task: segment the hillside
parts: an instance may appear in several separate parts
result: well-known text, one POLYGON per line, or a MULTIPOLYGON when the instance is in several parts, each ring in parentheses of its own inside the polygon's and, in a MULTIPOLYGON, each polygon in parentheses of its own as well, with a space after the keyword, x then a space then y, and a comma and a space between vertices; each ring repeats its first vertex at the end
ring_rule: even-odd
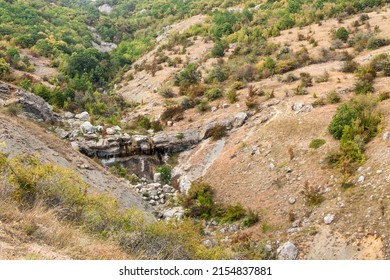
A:
MULTIPOLYGON (((44 37, 29 45, 20 45, 21 35, 14 31, 5 32, 6 28, 29 28, 29 23, 16 21, 12 26, 6 18, 0 18, 0 77, 5 81, 0 83, 0 142, 4 143, 2 153, 10 164, 21 155, 35 155, 43 165, 51 163, 74 171, 88 187, 82 217, 68 223, 55 208, 37 205, 27 210, 20 204, 18 210, 1 218, 0 245, 4 248, 19 248, 13 256, 8 249, 0 258, 217 258, 254 259, 261 258, 294 259, 389 259, 390 140, 390 96, 387 87, 390 81, 390 9, 385 1, 185 1, 134 1, 98 1, 76 8, 79 1, 53 1, 56 13, 69 16, 56 23, 46 1, 30 1, 25 7, 38 28, 49 21, 44 37), (60 227, 70 227, 71 237, 65 251, 56 242, 29 240, 20 230, 32 215, 46 220, 48 216, 57 217, 60 227), (134 208, 145 212, 151 231, 142 231, 143 225, 129 226, 114 216, 103 218, 104 222, 89 219, 89 195, 98 195, 107 194, 119 203, 112 212, 135 221, 139 216, 122 212, 134 208), (77 248, 90 237, 101 251, 87 248, 80 252, 77 248), (18 241, 14 244, 8 233, 17 230, 18 241), (47 53, 42 52, 43 41, 52 44, 47 53), (24 222, 19 211, 31 211, 24 222), (75 40, 66 39, 70 31, 75 40), (13 218, 18 226, 11 226, 13 218)), ((10 195, 1 206, 8 209, 15 197, 10 195)), ((16 1, 15 6, 0 0, 9 11, 22 4, 16 1)), ((4 171, 3 175, 17 189, 19 185, 4 171)))

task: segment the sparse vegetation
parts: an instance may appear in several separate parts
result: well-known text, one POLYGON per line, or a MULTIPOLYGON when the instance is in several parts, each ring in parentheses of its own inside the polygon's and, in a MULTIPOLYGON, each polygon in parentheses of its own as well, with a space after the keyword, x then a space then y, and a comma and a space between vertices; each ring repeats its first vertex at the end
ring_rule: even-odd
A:
POLYGON ((324 145, 327 142, 323 139, 313 139, 310 143, 309 147, 312 149, 317 149, 324 145))

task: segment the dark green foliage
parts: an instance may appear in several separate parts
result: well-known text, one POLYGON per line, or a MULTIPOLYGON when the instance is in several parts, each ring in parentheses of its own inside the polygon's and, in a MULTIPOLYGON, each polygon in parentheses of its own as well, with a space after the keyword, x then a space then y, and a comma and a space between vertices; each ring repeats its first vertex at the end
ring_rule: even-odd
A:
POLYGON ((300 74, 301 86, 304 87, 309 87, 313 85, 312 80, 312 76, 309 74, 311 73, 303 72, 301 73, 300 74))
POLYGON ((137 125, 137 127, 143 129, 147 130, 151 128, 151 122, 148 116, 138 116, 136 121, 137 125))
POLYGON ((171 168, 169 166, 165 165, 164 165, 157 168, 157 172, 161 173, 161 179, 164 184, 170 184, 171 182, 171 168))
POLYGON ((214 192, 209 184, 204 182, 193 182, 188 192, 183 201, 184 207, 188 209, 188 216, 193 217, 198 217, 202 218, 207 219, 211 218, 215 206, 214 205, 213 196, 214 192))
POLYGON ((367 43, 367 49, 372 50, 377 49, 384 46, 389 45, 390 41, 387 39, 381 38, 377 38, 373 37, 369 39, 367 43))
POLYGON ((201 73, 198 69, 198 65, 195 63, 189 63, 176 77, 175 83, 181 87, 187 87, 191 85, 199 83, 201 79, 201 73))
POLYGON ((230 205, 225 208, 227 209, 220 209, 217 214, 217 217, 221 218, 220 222, 223 224, 224 223, 231 223, 240 220, 246 216, 246 211, 241 205, 237 204, 238 205, 230 205))
POLYGON ((337 108, 336 114, 333 117, 331 122, 328 128, 329 132, 333 135, 333 137, 337 139, 341 139, 344 127, 347 125, 352 125, 353 121, 359 116, 359 112, 355 107, 350 104, 344 104, 337 108))
POLYGON ((212 88, 208 89, 205 93, 205 98, 206 96, 209 101, 212 101, 222 97, 223 94, 221 88, 215 84, 212 88))
POLYGON ((348 60, 344 62, 342 67, 341 70, 342 72, 347 73, 354 73, 357 69, 359 65, 357 62, 350 60, 348 60))
POLYGON ((355 93, 358 94, 363 94, 372 93, 374 90, 373 86, 373 82, 376 76, 376 72, 372 65, 367 65, 363 66, 360 66, 357 70, 355 74, 357 81, 355 84, 355 93))
POLYGON ((243 219, 242 223, 244 227, 249 227, 257 223, 260 219, 258 213, 254 212, 250 210, 249 210, 246 217, 243 219))
POLYGON ((310 143, 309 147, 313 149, 317 149, 324 145, 327 142, 323 139, 313 139, 310 143))
POLYGON ((390 93, 388 92, 381 92, 379 95, 379 101, 384 101, 390 99, 390 93))
POLYGON ((211 52, 212 57, 223 57, 225 52, 225 48, 222 42, 221 41, 217 41, 214 46, 211 52))
POLYGON ((192 183, 191 187, 186 195, 183 199, 183 205, 187 210, 187 215, 191 217, 206 219, 210 219, 213 218, 217 220, 221 223, 232 223, 243 219, 243 225, 248 227, 258 222, 259 218, 258 214, 252 211, 246 211, 240 204, 227 206, 217 205, 214 201, 214 191, 209 183, 196 181, 192 183))
POLYGON ((347 31, 345 27, 341 27, 336 31, 335 36, 336 38, 344 42, 346 42, 348 40, 349 36, 349 32, 347 31))
POLYGON ((226 65, 225 66, 223 61, 219 60, 217 64, 212 68, 207 77, 206 81, 207 83, 211 83, 215 81, 222 82, 223 82, 228 79, 229 75, 229 69, 226 65))

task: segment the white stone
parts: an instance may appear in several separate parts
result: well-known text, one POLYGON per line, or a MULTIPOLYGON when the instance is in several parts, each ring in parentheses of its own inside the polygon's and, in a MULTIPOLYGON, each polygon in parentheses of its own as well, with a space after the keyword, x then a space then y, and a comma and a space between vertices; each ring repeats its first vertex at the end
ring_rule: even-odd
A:
POLYGON ((87 122, 82 123, 80 127, 81 132, 85 134, 90 134, 95 133, 95 128, 89 121, 85 121, 87 122))
POLYGON ((75 117, 74 116, 74 114, 70 112, 65 112, 64 117, 68 119, 75 117))
POLYGON ((112 128, 107 128, 106 131, 107 135, 114 135, 115 134, 115 130, 112 128))
POLYGON ((386 140, 390 139, 390 132, 385 132, 383 135, 383 139, 386 140))
POLYGON ((327 224, 331 224, 333 221, 335 217, 335 215, 333 214, 327 214, 324 218, 324 223, 327 224))
POLYGON ((87 121, 89 120, 89 116, 88 112, 85 111, 79 114, 75 115, 75 119, 76 118, 83 121, 87 121))
POLYGON ((290 197, 288 201, 289 201, 290 204, 295 204, 296 200, 296 198, 294 197, 290 197))
POLYGON ((362 174, 361 177, 360 175, 357 182, 360 183, 360 184, 364 182, 365 178, 362 174))
POLYGON ((153 181, 156 183, 159 183, 161 180, 161 173, 155 173, 153 177, 153 181))

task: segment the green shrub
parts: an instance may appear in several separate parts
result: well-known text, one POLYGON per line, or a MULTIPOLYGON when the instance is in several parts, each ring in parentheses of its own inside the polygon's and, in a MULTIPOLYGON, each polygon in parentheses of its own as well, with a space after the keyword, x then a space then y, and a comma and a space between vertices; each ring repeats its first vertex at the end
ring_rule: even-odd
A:
POLYGON ((341 27, 336 31, 335 35, 335 39, 336 38, 343 41, 344 42, 346 42, 347 41, 349 37, 349 33, 346 29, 345 27, 341 27))
POLYGON ((202 99, 198 105, 196 107, 199 112, 204 112, 210 109, 210 106, 207 100, 208 99, 202 99))
POLYGON ((222 97, 223 94, 221 88, 217 86, 213 86, 213 87, 206 91, 205 94, 205 98, 206 96, 209 101, 212 101, 222 97))
POLYGON ((315 107, 320 107, 326 105, 326 102, 324 98, 322 97, 320 98, 319 98, 312 103, 312 106, 315 107))
POLYGON ((170 184, 171 178, 171 168, 169 166, 165 165, 158 167, 157 170, 158 173, 161 173, 161 179, 164 184, 170 184))
POLYGON ((211 187, 208 183, 204 182, 193 182, 187 194, 184 198, 183 204, 186 209, 187 207, 187 215, 191 217, 197 217, 205 219, 208 219, 212 217, 214 209, 214 204, 213 197, 214 193, 211 187))
POLYGON ((359 65, 357 62, 351 60, 347 60, 346 62, 345 60, 342 66, 341 71, 345 73, 354 73, 357 69, 359 65))
POLYGON ((323 139, 313 139, 310 143, 309 147, 313 149, 317 149, 324 145, 327 142, 323 139))
POLYGON ((350 104, 344 104, 337 108, 336 114, 333 117, 328 129, 332 136, 337 139, 341 139, 344 127, 347 125, 351 125, 354 120, 359 116, 359 111, 350 104))
POLYGON ((365 94, 372 93, 374 92, 374 88, 373 83, 372 81, 357 81, 355 84, 355 88, 354 90, 356 94, 365 94))
POLYGON ((258 213, 254 212, 250 210, 249 210, 246 215, 242 222, 242 225, 245 227, 249 227, 257 223, 260 219, 258 213))
POLYGON ((245 217, 246 215, 246 211, 241 205, 237 204, 238 205, 233 205, 227 206, 227 208, 222 210, 219 214, 221 216, 218 218, 222 219, 219 221, 223 224, 224 223, 230 223, 235 222, 245 217))
POLYGON ((174 97, 175 94, 174 93, 171 87, 170 87, 166 85, 162 87, 161 87, 159 91, 159 93, 162 97, 166 98, 170 98, 174 97))
POLYGON ((389 45, 390 41, 388 39, 380 38, 371 37, 368 41, 367 44, 367 49, 372 50, 377 49, 384 46, 389 45))
POLYGON ((147 130, 151 128, 151 122, 148 116, 138 116, 136 120, 137 126, 139 128, 141 128, 147 130))
POLYGON ((189 63, 176 77, 175 83, 181 87, 185 88, 193 84, 196 84, 200 82, 202 76, 200 71, 198 69, 198 65, 195 63, 189 63))
POLYGON ((133 185, 134 184, 138 182, 138 178, 137 176, 133 174, 129 174, 128 170, 122 166, 119 162, 115 162, 113 166, 111 166, 109 170, 114 174, 115 174, 130 181, 133 185))
POLYGON ((214 45, 214 46, 211 52, 212 57, 223 57, 225 52, 225 48, 222 42, 221 41, 217 41, 214 45))
POLYGON ((226 96, 230 104, 236 103, 238 100, 238 96, 236 90, 232 89, 231 89, 227 91, 226 96))
POLYGON ((335 104, 340 102, 341 101, 341 97, 340 96, 337 92, 333 90, 334 91, 329 92, 327 95, 327 102, 330 104, 335 104))

